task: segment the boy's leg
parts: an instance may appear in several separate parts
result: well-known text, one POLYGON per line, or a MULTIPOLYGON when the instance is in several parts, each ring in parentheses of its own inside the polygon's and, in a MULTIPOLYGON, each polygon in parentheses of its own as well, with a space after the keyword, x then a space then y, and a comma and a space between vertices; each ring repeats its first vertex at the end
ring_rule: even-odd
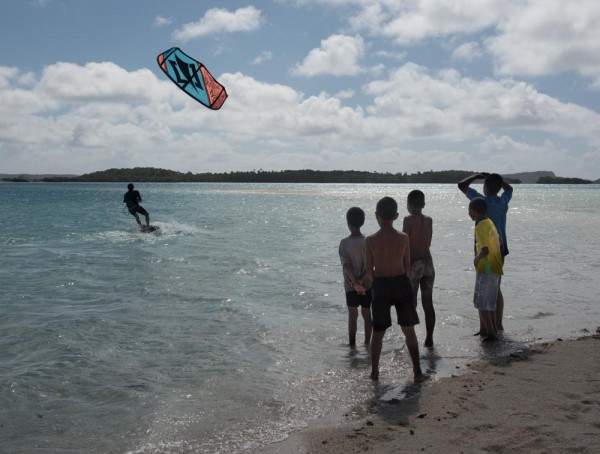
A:
POLYGON ((495 313, 492 311, 479 311, 481 319, 486 331, 487 335, 483 339, 484 342, 496 341, 497 339, 494 322, 493 318, 495 313))
POLYGON ((136 220, 137 224, 141 226, 142 225, 140 219, 139 220, 139 215, 136 213, 134 213, 134 216, 136 220))
MULTIPOLYGON (((497 331, 504 331, 503 325, 503 321, 504 301, 503 295, 501 290, 502 276, 500 275, 498 283, 498 294, 496 302, 496 308, 494 316, 494 319, 497 331)), ((506 255, 502 255, 502 264, 504 268, 506 255)))
POLYGON ((498 296, 496 302, 495 319, 495 323, 497 331, 504 331, 503 324, 503 317, 504 301, 502 292, 500 287, 498 290, 498 296))
POLYGON ((479 319, 480 324, 479 322, 480 327, 478 332, 473 335, 478 335, 481 337, 487 337, 488 335, 485 325, 483 320, 482 311, 478 311, 479 319))
POLYGON ((433 347, 433 333, 435 325, 435 311, 433 306, 432 297, 432 290, 427 290, 421 289, 421 296, 423 308, 425 316, 426 332, 426 338, 424 344, 425 347, 433 347))
MULTIPOLYGON (((418 305, 418 294, 419 284, 414 285, 413 286, 411 282, 412 287, 413 303, 415 307, 415 309, 418 305)), ((422 297, 423 299, 423 294, 422 297)))
POLYGON ((419 382, 423 381, 429 377, 422 373, 420 365, 420 359, 418 342, 414 326, 401 326, 402 331, 405 337, 405 341, 410 354, 413 366, 414 378, 414 382, 419 382))
POLYGON ((375 381, 379 380, 379 364, 382 347, 382 341, 386 330, 380 331, 374 330, 372 335, 371 346, 371 360, 372 364, 371 379, 375 381))
POLYGON ((474 334, 474 337, 478 335, 482 337, 486 337, 490 334, 486 329, 480 308, 481 301, 484 297, 485 289, 485 279, 484 275, 477 273, 475 283, 474 295, 473 299, 475 308, 478 310, 479 318, 479 328, 478 332, 474 334))
POLYGON ((358 307, 347 306, 348 308, 348 322, 349 346, 355 346, 356 344, 357 320, 358 318, 358 307))
POLYGON ((149 228, 150 223, 149 219, 149 215, 146 211, 145 216, 146 224, 149 228))
POLYGON ((361 310, 362 315, 364 322, 365 342, 363 343, 368 344, 369 344, 371 340, 372 332, 372 322, 371 311, 369 307, 362 307, 361 310))

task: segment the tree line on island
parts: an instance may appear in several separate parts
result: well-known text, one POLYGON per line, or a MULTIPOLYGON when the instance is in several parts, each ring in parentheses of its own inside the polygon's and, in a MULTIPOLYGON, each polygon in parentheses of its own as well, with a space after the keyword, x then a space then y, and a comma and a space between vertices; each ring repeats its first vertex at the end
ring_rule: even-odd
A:
MULTIPOLYGON (((405 173, 390 173, 344 170, 323 171, 306 169, 302 170, 293 170, 271 171, 260 170, 217 173, 186 173, 165 169, 150 167, 137 167, 133 168, 115 168, 85 174, 78 176, 46 176, 39 178, 29 175, 22 175, 3 178, 3 181, 22 182, 34 181, 53 182, 153 182, 186 183, 384 183, 391 184, 414 183, 456 183, 477 172, 456 170, 416 172, 411 174, 405 173)), ((555 176, 553 172, 545 171, 505 175, 503 176, 511 184, 521 183, 558 184, 588 184, 594 182, 577 178, 564 178, 555 176)))

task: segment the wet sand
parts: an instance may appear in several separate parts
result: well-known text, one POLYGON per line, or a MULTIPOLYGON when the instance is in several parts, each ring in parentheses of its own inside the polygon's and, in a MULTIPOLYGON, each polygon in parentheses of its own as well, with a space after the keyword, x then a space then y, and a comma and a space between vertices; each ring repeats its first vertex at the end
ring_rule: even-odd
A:
POLYGON ((532 346, 522 352, 473 364, 461 375, 428 382, 413 389, 412 397, 376 405, 360 417, 353 411, 316 421, 309 427, 294 433, 286 440, 261 449, 260 453, 421 453, 479 453, 483 452, 506 453, 599 453, 600 445, 600 334, 593 335, 570 341, 560 341, 532 346))

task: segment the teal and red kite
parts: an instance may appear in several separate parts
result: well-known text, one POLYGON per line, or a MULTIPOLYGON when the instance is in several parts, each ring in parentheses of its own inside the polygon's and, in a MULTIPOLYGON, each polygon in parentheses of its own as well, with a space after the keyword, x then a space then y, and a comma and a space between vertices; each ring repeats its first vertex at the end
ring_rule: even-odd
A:
POLYGON ((212 110, 219 110, 228 96, 224 86, 214 79, 214 78, 203 64, 187 55, 177 47, 174 47, 158 55, 157 60, 160 67, 167 76, 182 90, 190 96, 212 110))

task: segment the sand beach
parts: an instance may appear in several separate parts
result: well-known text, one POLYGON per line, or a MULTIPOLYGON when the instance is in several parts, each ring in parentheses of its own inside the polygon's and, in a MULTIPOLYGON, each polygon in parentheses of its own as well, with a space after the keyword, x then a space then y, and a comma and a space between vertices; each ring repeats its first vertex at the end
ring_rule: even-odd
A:
POLYGON ((420 452, 439 453, 598 453, 600 444, 600 332, 579 339, 534 345, 519 353, 474 364, 461 374, 425 383, 410 397, 374 407, 372 411, 358 418, 352 411, 327 420, 319 420, 306 429, 292 434, 289 438, 260 452, 277 453, 416 453, 420 452))

